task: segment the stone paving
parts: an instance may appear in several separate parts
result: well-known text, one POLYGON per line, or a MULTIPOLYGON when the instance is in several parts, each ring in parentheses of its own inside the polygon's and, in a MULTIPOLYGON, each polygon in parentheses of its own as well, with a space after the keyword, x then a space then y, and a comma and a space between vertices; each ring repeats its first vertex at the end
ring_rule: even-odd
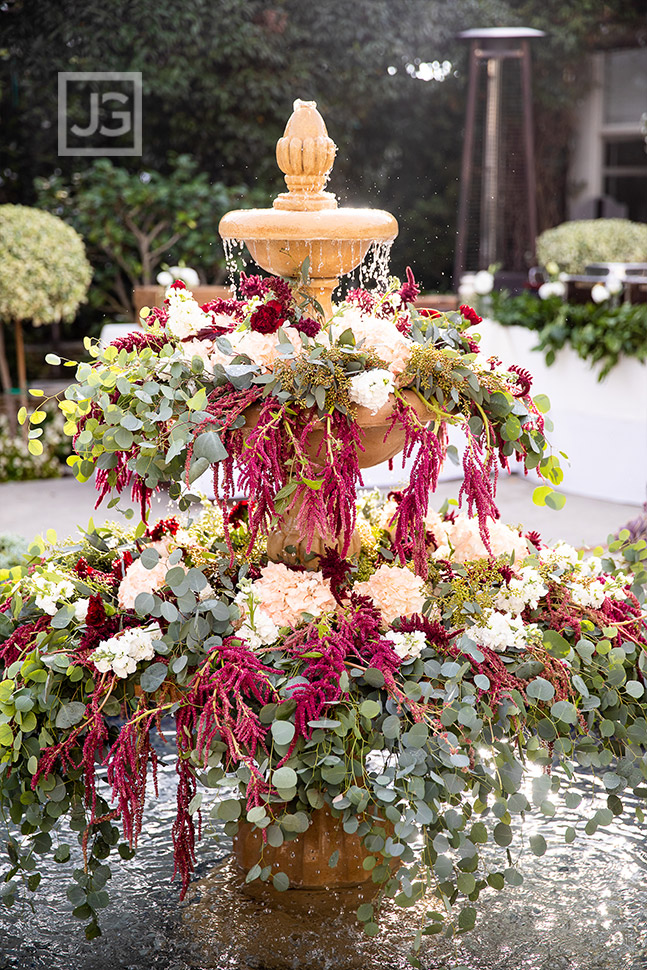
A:
MULTIPOLYGON (((546 541, 562 538, 576 545, 593 546, 605 542, 609 533, 615 532, 641 512, 640 506, 609 502, 569 495, 564 509, 559 512, 532 504, 532 493, 536 483, 518 475, 500 476, 498 491, 498 503, 503 521, 512 524, 523 523, 526 530, 538 530, 546 541)), ((107 509, 107 500, 95 511, 96 494, 90 482, 82 486, 72 477, 50 480, 0 484, 0 532, 15 532, 29 539, 51 528, 55 529, 60 539, 74 533, 78 526, 85 527, 92 516, 96 524, 120 517, 115 509, 107 509)), ((440 482, 433 505, 438 508, 446 498, 456 498, 460 485, 459 481, 440 482)), ((154 500, 153 512, 154 518, 168 514, 171 503, 163 496, 154 500)), ((120 508, 133 507, 129 501, 121 501, 120 508)))

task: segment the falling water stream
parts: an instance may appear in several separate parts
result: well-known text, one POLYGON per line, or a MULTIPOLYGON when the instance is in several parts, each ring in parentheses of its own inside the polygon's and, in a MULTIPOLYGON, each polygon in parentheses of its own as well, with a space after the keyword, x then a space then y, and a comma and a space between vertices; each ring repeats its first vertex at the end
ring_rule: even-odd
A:
MULTIPOLYGON (((389 259, 393 241, 371 241, 364 258, 360 260, 362 245, 359 241, 347 240, 343 245, 350 246, 354 259, 358 261, 356 268, 346 275, 335 293, 335 299, 342 300, 344 292, 357 286, 364 288, 375 287, 382 290, 386 288, 390 274, 389 269, 389 259)), ((241 271, 246 271, 249 262, 256 266, 247 251, 244 241, 225 237, 222 241, 227 272, 227 285, 234 285, 241 271)), ((323 244, 329 248, 330 240, 315 240, 300 242, 300 246, 313 262, 318 263, 322 257, 321 249, 323 244)), ((270 244, 268 240, 267 251, 263 253, 266 264, 270 259, 270 244)), ((341 259, 343 241, 339 240, 339 258, 341 259)), ((290 243, 286 241, 286 250, 289 250, 290 243)))
MULTIPOLYGON (((52 861, 46 860, 34 911, 0 910, 0 969, 7 970, 200 970, 405 970, 409 944, 428 902, 404 911, 388 903, 382 910, 380 935, 366 939, 353 917, 360 900, 355 892, 275 894, 272 899, 246 895, 241 876, 229 855, 231 845, 218 823, 199 845, 197 873, 186 901, 178 905, 178 886, 171 883, 173 864, 169 833, 175 813, 175 769, 171 749, 156 740, 161 759, 158 800, 151 794, 137 856, 132 861, 115 864, 109 888, 112 902, 102 917, 103 937, 88 944, 66 898, 67 871, 52 861)), ((631 799, 625 798, 630 811, 606 828, 566 846, 562 835, 567 825, 579 822, 581 816, 561 806, 553 819, 541 819, 541 831, 549 842, 546 856, 535 860, 527 848, 520 865, 526 880, 521 888, 484 892, 476 904, 479 914, 476 930, 455 940, 426 936, 420 956, 423 970, 634 970, 647 970, 647 827, 630 820, 633 815, 631 799)), ((591 798, 591 778, 583 773, 577 783, 586 800, 591 798)), ((527 841, 539 821, 530 815, 523 832, 527 841)))

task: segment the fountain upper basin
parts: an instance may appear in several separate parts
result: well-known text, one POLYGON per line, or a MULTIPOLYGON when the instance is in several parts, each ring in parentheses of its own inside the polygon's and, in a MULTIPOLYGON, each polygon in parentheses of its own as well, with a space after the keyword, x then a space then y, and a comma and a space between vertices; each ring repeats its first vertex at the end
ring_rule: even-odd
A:
POLYGON ((295 276, 306 257, 310 260, 309 273, 314 278, 336 277, 350 272, 362 262, 371 244, 393 241, 398 233, 397 221, 390 213, 381 210, 342 208, 311 211, 294 211, 278 209, 251 209, 228 212, 220 221, 219 230, 222 239, 244 241, 256 263, 269 272, 285 276, 295 276))

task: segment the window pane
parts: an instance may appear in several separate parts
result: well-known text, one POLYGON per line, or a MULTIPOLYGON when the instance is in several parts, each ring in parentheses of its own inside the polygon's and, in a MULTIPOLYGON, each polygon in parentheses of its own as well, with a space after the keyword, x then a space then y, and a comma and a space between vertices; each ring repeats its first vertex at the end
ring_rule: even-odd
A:
POLYGON ((605 54, 604 119, 605 123, 635 123, 638 127, 643 113, 647 112, 647 48, 609 52, 605 54))
POLYGON ((626 166, 637 167, 644 167, 647 175, 647 155, 645 141, 641 139, 615 139, 605 141, 605 166, 610 167, 626 166))
POLYGON ((642 222, 647 222, 647 177, 615 176, 607 176, 604 181, 604 194, 613 198, 619 202, 627 205, 627 218, 633 221, 642 222))

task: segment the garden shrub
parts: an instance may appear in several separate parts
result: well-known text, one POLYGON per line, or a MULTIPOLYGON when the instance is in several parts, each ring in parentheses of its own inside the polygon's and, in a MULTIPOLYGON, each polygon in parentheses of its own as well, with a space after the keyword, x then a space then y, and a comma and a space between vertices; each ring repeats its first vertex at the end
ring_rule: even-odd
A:
POLYGON ((647 225, 620 219, 571 220, 538 235, 536 243, 537 259, 543 267, 555 262, 560 271, 572 274, 583 274, 587 265, 596 262, 647 262, 647 225))
POLYGON ((92 275, 81 236, 61 219, 47 212, 20 205, 1 205, 0 210, 0 262, 2 269, 0 276, 0 318, 3 322, 16 321, 30 321, 37 326, 74 318, 79 305, 85 299, 92 275))

